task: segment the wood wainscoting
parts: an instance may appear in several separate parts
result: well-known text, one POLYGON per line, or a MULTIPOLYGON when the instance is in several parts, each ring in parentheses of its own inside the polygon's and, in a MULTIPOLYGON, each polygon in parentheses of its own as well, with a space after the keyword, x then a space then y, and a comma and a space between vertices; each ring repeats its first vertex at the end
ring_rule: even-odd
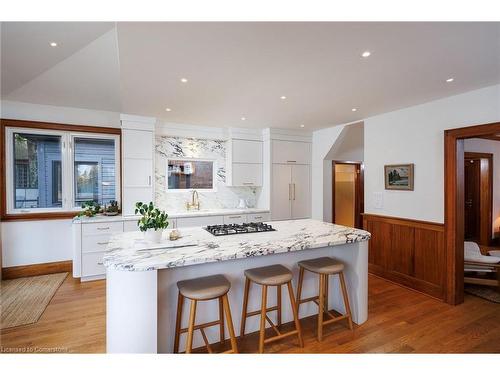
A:
POLYGON ((17 266, 2 268, 2 279, 4 280, 17 278, 43 275, 56 273, 67 272, 72 273, 72 260, 68 261, 65 261, 46 263, 29 265, 17 266))
POLYGON ((445 299, 446 263, 444 235, 444 224, 392 217, 363 214, 363 228, 372 234, 372 238, 369 242, 369 272, 389 280, 443 300, 445 299))

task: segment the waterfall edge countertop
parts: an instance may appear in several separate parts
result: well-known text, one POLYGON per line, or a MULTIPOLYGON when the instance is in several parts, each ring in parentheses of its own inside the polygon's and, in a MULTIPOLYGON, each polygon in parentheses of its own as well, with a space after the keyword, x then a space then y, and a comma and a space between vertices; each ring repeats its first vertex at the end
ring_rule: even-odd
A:
POLYGON ((110 240, 103 259, 104 265, 108 268, 126 271, 145 271, 178 267, 274 254, 326 247, 358 242, 368 241, 371 236, 369 232, 362 230, 310 219, 275 221, 269 223, 277 230, 271 232, 249 233, 224 236, 214 236, 200 227, 193 227, 180 229, 182 238, 176 241, 167 240, 169 231, 164 231, 162 243, 145 242, 143 232, 127 232, 114 235, 110 240))

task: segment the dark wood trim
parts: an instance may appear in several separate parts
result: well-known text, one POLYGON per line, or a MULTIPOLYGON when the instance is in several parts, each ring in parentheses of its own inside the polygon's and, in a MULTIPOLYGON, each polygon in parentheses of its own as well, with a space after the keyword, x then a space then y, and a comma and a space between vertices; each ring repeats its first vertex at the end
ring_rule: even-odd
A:
POLYGON ((474 138, 486 139, 487 140, 500 141, 500 136, 492 135, 488 135, 490 136, 479 136, 474 138))
POLYGON ((335 223, 335 166, 338 164, 344 164, 355 165, 356 169, 355 194, 355 228, 363 228, 363 220, 362 215, 364 211, 364 165, 362 162, 348 161, 340 161, 336 160, 332 162, 332 222, 335 223))
POLYGON ((444 135, 444 166, 445 178, 444 185, 445 207, 445 243, 446 265, 446 292, 445 301, 451 304, 459 304, 463 302, 463 286, 464 274, 463 270, 464 258, 464 180, 464 166, 463 162, 464 156, 464 139, 469 138, 475 138, 500 133, 500 122, 453 129, 445 130, 444 135))
MULTIPOLYGON (((120 136, 120 195, 122 195, 123 186, 122 182, 123 178, 122 169, 122 144, 121 129, 117 128, 93 126, 64 124, 56 123, 34 121, 7 119, 0 119, 0 220, 5 221, 51 220, 68 219, 75 216, 78 212, 49 212, 37 213, 15 214, 7 214, 6 177, 5 133, 7 127, 12 127, 40 129, 79 132, 83 132, 118 135, 120 136)), ((120 202, 122 202, 122 196, 120 196, 120 202)))
POLYGON ((444 224, 440 223, 412 219, 406 218, 396 217, 381 215, 367 213, 363 213, 362 216, 372 221, 378 221, 393 224, 403 225, 417 227, 417 228, 433 230, 438 231, 444 231, 444 224))
POLYGON ((488 246, 492 244, 493 234, 493 230, 492 226, 493 220, 493 173, 494 169, 493 162, 493 154, 489 153, 471 152, 464 152, 464 160, 471 159, 488 159, 488 169, 486 175, 481 168, 480 173, 480 215, 479 219, 480 227, 480 236, 479 241, 481 245, 488 246), (484 218, 486 215, 486 221, 484 218))
POLYGON ((11 279, 23 277, 35 276, 58 273, 67 272, 72 273, 72 261, 68 260, 69 261, 64 261, 47 263, 28 265, 8 267, 2 268, 2 280, 11 279))

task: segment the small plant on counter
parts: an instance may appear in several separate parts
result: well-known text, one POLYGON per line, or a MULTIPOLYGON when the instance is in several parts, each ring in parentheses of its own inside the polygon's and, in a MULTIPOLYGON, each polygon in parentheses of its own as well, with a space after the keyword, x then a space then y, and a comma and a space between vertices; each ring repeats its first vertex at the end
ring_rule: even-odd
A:
POLYGON ((145 232, 145 239, 154 242, 160 242, 163 230, 168 227, 168 214, 165 213, 165 211, 161 211, 154 206, 152 202, 148 204, 140 202, 137 202, 135 206, 135 214, 139 214, 143 216, 138 220, 138 226, 141 232, 145 232))
POLYGON ((108 206, 105 206, 104 213, 105 215, 109 216, 113 216, 118 215, 119 211, 118 202, 115 200, 111 200, 108 206))
POLYGON ((93 201, 85 201, 81 206, 82 210, 78 213, 77 217, 81 217, 84 216, 89 217, 93 217, 100 212, 101 207, 100 206, 97 202, 93 201))

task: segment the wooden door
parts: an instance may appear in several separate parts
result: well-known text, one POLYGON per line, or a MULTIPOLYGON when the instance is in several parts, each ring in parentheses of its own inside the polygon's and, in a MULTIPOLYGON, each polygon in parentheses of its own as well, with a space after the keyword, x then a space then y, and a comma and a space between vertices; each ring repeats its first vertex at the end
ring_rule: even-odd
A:
POLYGON ((479 239, 479 233, 480 225, 479 227, 480 213, 479 209, 480 197, 480 159, 466 158, 464 162, 464 169, 465 173, 464 180, 464 205, 464 236, 465 240, 478 241, 479 239))
MULTIPOLYGON (((359 229, 363 228, 363 223, 362 214, 364 211, 364 179, 363 177, 364 167, 362 163, 342 161, 332 161, 332 222, 354 227, 359 229), (341 168, 345 166, 352 166, 355 172, 354 177, 354 186, 350 186, 349 189, 352 190, 349 194, 354 194, 354 200, 350 199, 349 207, 354 209, 354 223, 343 223, 338 214, 339 214, 338 210, 346 209, 339 206, 339 199, 344 201, 346 196, 338 196, 340 186, 338 186, 338 182, 336 177, 337 167, 341 168)), ((340 204, 345 206, 345 201, 340 204)))

